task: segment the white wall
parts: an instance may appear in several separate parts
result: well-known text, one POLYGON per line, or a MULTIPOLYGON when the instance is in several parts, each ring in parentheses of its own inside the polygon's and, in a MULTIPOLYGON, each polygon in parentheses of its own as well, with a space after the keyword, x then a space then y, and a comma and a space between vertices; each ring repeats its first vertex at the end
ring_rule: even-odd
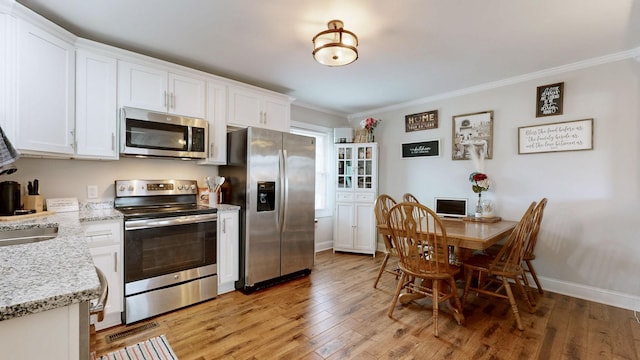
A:
POLYGON ((197 180, 199 186, 204 186, 204 176, 216 176, 218 172, 217 166, 203 165, 201 166, 192 161, 157 159, 122 158, 116 161, 101 161, 54 159, 42 159, 21 157, 16 163, 18 170, 15 174, 2 176, 1 181, 11 180, 18 181, 24 189, 28 182, 38 177, 40 184, 40 194, 47 198, 70 197, 77 197, 81 202, 113 200, 115 196, 114 180, 139 179, 176 179, 197 180), (97 185, 99 198, 87 200, 87 185, 97 185))
MULTIPOLYGON (((495 200, 498 216, 517 221, 531 201, 549 198, 537 244, 535 266, 545 288, 552 291, 632 309, 640 309, 640 284, 638 280, 640 257, 640 124, 640 62, 629 59, 547 76, 534 80, 389 111, 369 114, 383 120, 374 133, 380 145, 380 193, 387 193, 398 199, 405 192, 415 193, 426 205, 432 205, 434 196, 466 197, 473 201, 478 197, 472 192, 468 177, 474 169, 471 161, 455 161, 451 160, 452 116, 488 110, 494 110, 493 159, 485 161, 485 171, 494 184, 484 196, 495 200), (518 155, 518 127, 588 118, 594 118, 594 150, 518 155), (564 82, 564 115, 535 118, 536 86, 564 82), (401 159, 401 144, 421 141, 441 138, 441 157, 401 159), (435 129, 405 133, 403 116, 435 109, 439 110, 439 127, 435 129)), ((359 119, 354 119, 352 123, 355 128, 359 119)))

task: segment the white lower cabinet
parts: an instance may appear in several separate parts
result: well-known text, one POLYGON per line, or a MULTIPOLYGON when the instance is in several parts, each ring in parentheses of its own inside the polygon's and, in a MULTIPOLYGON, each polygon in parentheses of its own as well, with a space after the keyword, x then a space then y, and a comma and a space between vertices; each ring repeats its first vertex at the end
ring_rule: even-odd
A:
POLYGON ((218 295, 235 290, 235 283, 239 278, 239 215, 238 210, 224 211, 218 210, 218 239, 217 243, 218 263, 218 295))
MULTIPOLYGON (((376 247, 375 218, 374 207, 373 201, 368 198, 363 201, 358 201, 348 200, 341 203, 338 196, 335 215, 336 223, 334 229, 334 251, 341 251, 362 253, 375 255, 376 247)), ((374 198, 373 193, 369 197, 374 198)))
POLYGON ((0 351, 0 359, 50 359, 85 360, 89 358, 89 330, 87 322, 88 313, 86 301, 50 310, 23 316, 7 320, 0 321, 0 336, 2 347, 0 351))
POLYGON ((106 220, 104 221, 87 222, 82 224, 85 237, 89 247, 95 265, 104 273, 108 283, 108 294, 103 321, 98 322, 95 316, 91 316, 91 323, 95 324, 96 331, 121 324, 121 313, 123 310, 123 285, 124 281, 123 266, 123 261, 122 220, 106 220))

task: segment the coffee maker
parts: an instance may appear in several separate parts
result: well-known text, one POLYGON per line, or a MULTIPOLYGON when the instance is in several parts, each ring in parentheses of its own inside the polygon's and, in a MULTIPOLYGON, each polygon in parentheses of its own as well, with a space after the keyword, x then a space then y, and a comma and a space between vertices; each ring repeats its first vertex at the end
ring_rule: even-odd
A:
POLYGON ((21 202, 21 191, 20 184, 15 181, 5 181, 0 183, 0 214, 5 216, 10 215, 14 215, 16 211, 22 209, 21 202))

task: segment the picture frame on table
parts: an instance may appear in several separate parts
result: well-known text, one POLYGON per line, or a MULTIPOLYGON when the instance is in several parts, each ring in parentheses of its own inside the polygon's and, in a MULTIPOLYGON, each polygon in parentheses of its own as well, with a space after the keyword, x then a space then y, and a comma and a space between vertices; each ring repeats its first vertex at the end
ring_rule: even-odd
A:
POLYGON ((484 153, 484 159, 492 159, 493 133, 493 110, 457 115, 453 116, 452 127, 452 160, 469 160, 472 158, 471 151, 474 151, 479 156, 484 153))
POLYGON ((536 96, 536 117, 543 117, 563 114, 564 81, 559 83, 556 83, 537 87, 536 96))

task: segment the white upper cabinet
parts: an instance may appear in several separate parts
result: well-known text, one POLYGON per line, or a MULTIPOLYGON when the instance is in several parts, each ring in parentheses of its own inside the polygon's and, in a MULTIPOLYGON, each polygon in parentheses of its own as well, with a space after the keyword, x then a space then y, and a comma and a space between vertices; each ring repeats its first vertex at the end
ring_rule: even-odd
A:
POLYGON ((198 118, 205 118, 205 89, 206 83, 204 79, 195 75, 191 76, 173 73, 161 68, 123 61, 118 61, 118 102, 120 107, 125 106, 198 118))
POLYGON ((79 48, 76 53, 76 158, 118 159, 117 142, 117 60, 113 57, 103 55, 79 48))
POLYGON ((209 123, 209 142, 208 155, 207 159, 199 162, 198 164, 225 165, 227 158, 227 150, 226 146, 227 142, 226 132, 227 118, 227 85, 211 80, 207 82, 207 113, 206 118, 209 123))
POLYGON ((21 19, 18 23, 17 99, 17 112, 15 122, 16 147, 26 153, 65 154, 74 155, 74 132, 75 66, 75 49, 72 43, 21 19))
POLYGON ((265 91, 263 92, 241 87, 229 86, 229 113, 228 124, 233 126, 244 127, 250 126, 264 128, 288 132, 290 129, 290 105, 291 101, 285 96, 277 96, 265 91))

